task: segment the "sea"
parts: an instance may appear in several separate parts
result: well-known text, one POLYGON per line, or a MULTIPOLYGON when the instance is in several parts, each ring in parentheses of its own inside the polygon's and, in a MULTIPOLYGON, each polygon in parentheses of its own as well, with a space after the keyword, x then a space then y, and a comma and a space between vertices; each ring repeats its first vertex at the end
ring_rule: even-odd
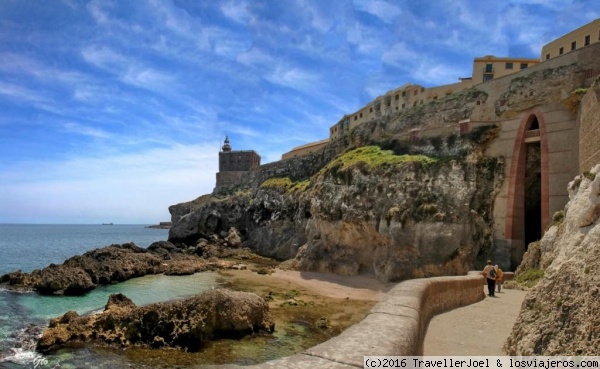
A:
MULTIPOLYGON (((0 285, 0 369, 101 368, 142 368, 155 369, 178 368, 182 369, 211 367, 215 364, 228 364, 249 365, 291 355, 327 339, 331 333, 313 327, 311 320, 297 317, 277 327, 273 335, 260 335, 234 340, 219 340, 207 342, 200 352, 190 353, 175 349, 162 349, 156 350, 137 348, 124 349, 94 345, 81 345, 64 348, 49 355, 41 355, 35 351, 35 345, 49 320, 72 310, 80 314, 94 314, 102 311, 111 293, 122 293, 139 305, 186 298, 214 288, 228 287, 228 280, 216 271, 209 271, 187 276, 152 275, 131 279, 121 283, 98 287, 82 296, 43 296, 33 292, 15 292, 0 285)), ((0 224, 0 275, 17 270, 28 272, 45 267, 52 263, 59 264, 71 257, 99 247, 132 242, 141 247, 146 247, 155 241, 168 240, 168 230, 148 228, 144 225, 40 225, 0 224)))
MULTIPOLYGON (((86 347, 64 349, 53 355, 43 356, 35 352, 35 341, 50 318, 59 316, 70 310, 85 314, 101 311, 112 293, 123 293, 139 305, 188 297, 219 286, 220 282, 217 272, 206 272, 183 277, 158 275, 147 276, 112 285, 97 288, 83 296, 41 296, 34 292, 14 292, 0 286, 0 369, 40 368, 149 368, 174 367, 168 360, 185 361, 185 357, 175 359, 150 353, 86 347)), ((59 264, 71 257, 99 247, 132 242, 141 247, 147 247, 153 242, 168 239, 168 230, 148 228, 144 225, 44 225, 0 224, 0 275, 17 270, 27 272, 44 267, 52 263, 59 264)))

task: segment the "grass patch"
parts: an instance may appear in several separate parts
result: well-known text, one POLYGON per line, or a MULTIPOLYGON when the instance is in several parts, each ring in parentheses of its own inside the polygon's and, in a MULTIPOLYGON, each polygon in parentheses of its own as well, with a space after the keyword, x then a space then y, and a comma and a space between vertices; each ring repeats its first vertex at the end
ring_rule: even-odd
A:
POLYGON ((564 210, 560 210, 556 212, 555 212, 552 219, 552 225, 557 225, 563 222, 565 217, 565 213, 564 210))
POLYGON ((516 282, 530 288, 536 285, 539 281, 544 275, 544 271, 536 268, 532 268, 518 275, 516 279, 516 282))
POLYGON ((365 146, 347 152, 330 162, 322 171, 327 171, 336 168, 339 172, 353 167, 359 164, 364 165, 370 169, 385 166, 393 166, 416 162, 427 164, 435 163, 437 159, 422 155, 396 155, 390 150, 383 150, 378 146, 365 146))
POLYGON ((597 174, 588 171, 584 171, 586 172, 583 172, 583 176, 587 178, 588 179, 593 181, 595 179, 596 175, 597 174))
POLYGON ((301 192, 306 190, 310 184, 309 180, 294 182, 288 177, 273 177, 275 178, 270 178, 264 181, 260 186, 262 188, 284 189, 287 192, 301 192))

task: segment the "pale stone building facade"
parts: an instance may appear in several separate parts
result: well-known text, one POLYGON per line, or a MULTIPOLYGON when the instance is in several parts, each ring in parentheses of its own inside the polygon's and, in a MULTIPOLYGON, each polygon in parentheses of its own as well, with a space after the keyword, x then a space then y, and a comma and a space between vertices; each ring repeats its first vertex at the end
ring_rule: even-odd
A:
POLYGON ((542 47, 541 56, 541 60, 548 60, 596 43, 600 42, 600 18, 599 18, 575 30, 574 30, 547 44, 542 47))

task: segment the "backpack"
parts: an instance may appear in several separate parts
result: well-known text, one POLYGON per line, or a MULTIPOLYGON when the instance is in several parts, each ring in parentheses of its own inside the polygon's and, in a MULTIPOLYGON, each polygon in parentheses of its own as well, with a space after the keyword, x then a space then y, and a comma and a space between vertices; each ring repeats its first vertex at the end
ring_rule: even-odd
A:
POLYGON ((493 266, 489 272, 489 277, 495 279, 497 275, 496 269, 493 266))

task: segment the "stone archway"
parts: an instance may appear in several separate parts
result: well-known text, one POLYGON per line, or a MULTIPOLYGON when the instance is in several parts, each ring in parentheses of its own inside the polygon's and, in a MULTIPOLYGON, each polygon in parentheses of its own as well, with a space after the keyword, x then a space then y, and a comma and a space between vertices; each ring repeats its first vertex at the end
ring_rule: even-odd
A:
POLYGON ((541 238, 549 220, 549 162, 546 126, 543 114, 537 109, 531 109, 523 115, 515 141, 510 169, 508 199, 505 232, 505 236, 511 246, 511 270, 515 270, 520 263, 529 243, 541 238))

